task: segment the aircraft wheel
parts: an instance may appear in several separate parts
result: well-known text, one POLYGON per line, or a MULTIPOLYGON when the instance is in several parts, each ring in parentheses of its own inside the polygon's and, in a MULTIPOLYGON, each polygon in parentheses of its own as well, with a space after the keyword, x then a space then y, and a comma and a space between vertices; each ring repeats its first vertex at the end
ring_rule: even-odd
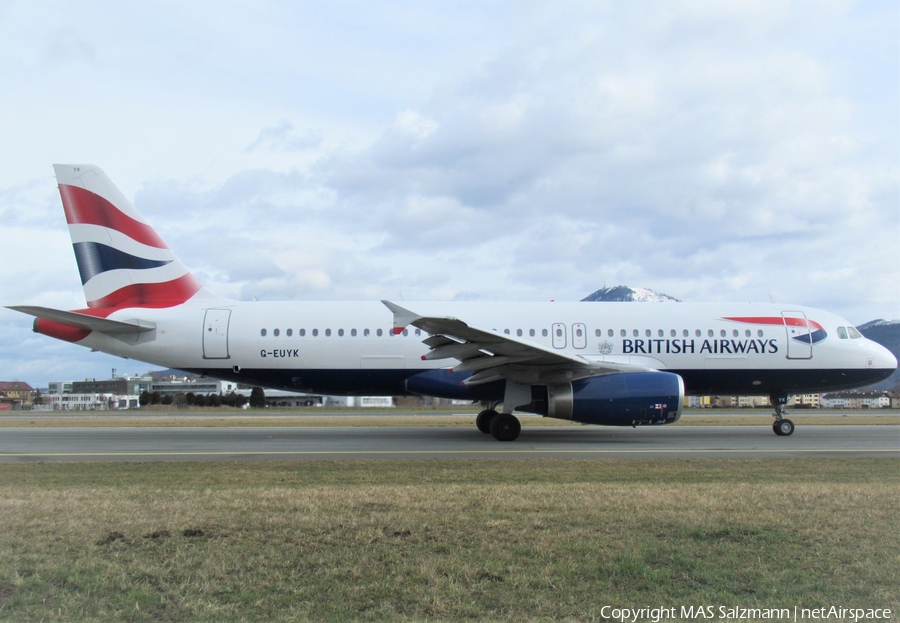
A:
POLYGON ((490 426, 490 433, 497 441, 513 441, 519 436, 521 429, 521 424, 517 418, 511 414, 503 413, 498 413, 492 420, 490 426))
POLYGON ((776 421, 773 425, 773 429, 776 434, 780 436, 790 436, 794 431, 795 426, 791 420, 787 419, 781 419, 776 421))
POLYGON ((476 418, 476 425, 479 431, 488 435, 491 431, 491 422, 498 414, 497 412, 491 409, 486 409, 479 413, 476 418))

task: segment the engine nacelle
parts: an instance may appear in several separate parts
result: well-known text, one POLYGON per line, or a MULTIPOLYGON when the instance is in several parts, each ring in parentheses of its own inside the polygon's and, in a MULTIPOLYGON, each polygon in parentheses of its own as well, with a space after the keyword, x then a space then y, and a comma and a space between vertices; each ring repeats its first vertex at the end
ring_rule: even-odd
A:
POLYGON ((630 372, 596 376, 547 386, 546 416, 599 425, 630 426, 653 424, 667 424, 677 421, 680 417, 684 400, 684 383, 679 375, 668 372, 630 372))

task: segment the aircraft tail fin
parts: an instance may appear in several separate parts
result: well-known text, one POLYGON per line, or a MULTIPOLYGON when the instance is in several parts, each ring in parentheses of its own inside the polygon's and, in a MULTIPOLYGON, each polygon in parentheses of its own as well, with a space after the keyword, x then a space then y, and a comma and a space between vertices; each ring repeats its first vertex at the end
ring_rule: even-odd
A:
POLYGON ((205 289, 99 167, 86 164, 56 164, 54 168, 88 307, 114 310, 129 307, 160 308, 181 305, 205 289))

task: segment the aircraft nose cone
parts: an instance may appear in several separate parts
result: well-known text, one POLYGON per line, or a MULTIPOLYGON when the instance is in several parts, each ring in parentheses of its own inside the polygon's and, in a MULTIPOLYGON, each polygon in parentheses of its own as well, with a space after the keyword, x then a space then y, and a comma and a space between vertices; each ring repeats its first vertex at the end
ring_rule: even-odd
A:
POLYGON ((893 370, 897 369, 898 365, 897 359, 892 352, 880 344, 869 340, 869 353, 866 357, 873 361, 868 367, 881 370, 893 370))

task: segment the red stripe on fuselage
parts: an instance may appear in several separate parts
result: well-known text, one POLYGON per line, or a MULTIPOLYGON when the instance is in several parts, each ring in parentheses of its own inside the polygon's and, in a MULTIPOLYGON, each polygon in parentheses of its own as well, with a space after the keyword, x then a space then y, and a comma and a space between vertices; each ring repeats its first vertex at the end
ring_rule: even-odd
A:
POLYGON ((61 184, 59 189, 68 224, 87 224, 96 225, 113 229, 126 235, 139 243, 162 249, 169 249, 153 228, 146 224, 129 217, 104 198, 96 194, 76 186, 61 184))
POLYGON ((815 321, 801 318, 789 317, 723 317, 724 320, 753 324, 768 325, 805 327, 819 330, 823 330, 823 327, 815 321))

